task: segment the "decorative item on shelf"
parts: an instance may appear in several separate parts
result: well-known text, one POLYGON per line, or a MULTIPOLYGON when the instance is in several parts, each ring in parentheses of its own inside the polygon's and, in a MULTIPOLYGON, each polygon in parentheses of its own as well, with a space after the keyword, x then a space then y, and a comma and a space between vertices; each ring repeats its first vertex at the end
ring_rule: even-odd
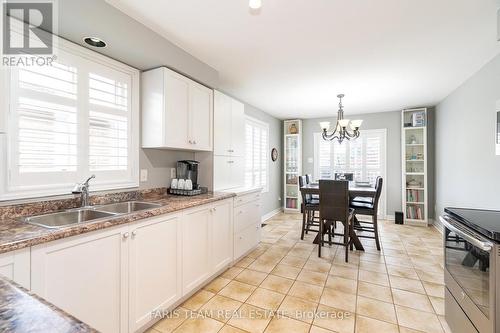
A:
POLYGON ((344 119, 344 112, 342 102, 342 98, 346 95, 342 94, 336 95, 339 99, 339 108, 337 118, 337 122, 335 128, 331 134, 327 134, 330 127, 330 122, 319 122, 322 129, 322 136, 325 141, 331 141, 335 139, 340 143, 345 139, 349 140, 358 138, 360 134, 359 129, 362 123, 362 120, 355 120, 351 121, 348 119, 344 119), (351 130, 346 127, 350 126, 351 130))
POLYGON ((418 188, 422 187, 422 186, 421 182, 416 181, 418 180, 412 179, 409 181, 407 181, 407 187, 410 188, 418 188))
POLYGON ((292 134, 297 134, 298 132, 298 130, 295 123, 292 123, 289 128, 289 133, 292 134))
POLYGON ((271 158, 274 163, 278 158, 278 152, 276 148, 272 148, 271 153, 271 158))
POLYGON ((411 135, 410 138, 409 143, 412 144, 417 144, 417 141, 415 135, 411 135))
POLYGON ((412 127, 421 127, 425 126, 425 112, 416 112, 412 114, 412 127))

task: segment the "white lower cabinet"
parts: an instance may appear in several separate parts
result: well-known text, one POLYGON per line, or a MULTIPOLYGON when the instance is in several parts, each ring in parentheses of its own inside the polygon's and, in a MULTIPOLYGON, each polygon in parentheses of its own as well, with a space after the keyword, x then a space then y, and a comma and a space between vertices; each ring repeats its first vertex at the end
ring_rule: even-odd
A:
POLYGON ((206 280, 211 275, 210 262, 210 233, 211 207, 203 207, 188 212, 183 216, 182 223, 182 282, 183 294, 188 293, 206 280))
POLYGON ((180 238, 181 232, 180 215, 155 217, 135 226, 130 234, 129 281, 129 331, 135 332, 152 320, 152 311, 166 309, 182 297, 181 274, 181 245, 180 238))
POLYGON ((32 291, 55 305, 101 332, 128 332, 128 270, 129 266, 128 257, 128 244, 129 226, 124 226, 100 231, 43 244, 32 247, 31 254, 32 258, 31 273, 32 291))
MULTIPOLYGON (((168 310, 185 296, 199 287, 215 274, 231 264, 233 257, 233 199, 228 199, 185 211, 151 218, 127 225, 101 230, 31 247, 31 290, 40 296, 101 332, 110 333, 143 331, 154 319, 153 312, 157 310, 168 310)), ((30 280, 30 249, 0 255, 0 273, 29 288, 30 280)))
POLYGON ((233 258, 233 222, 232 215, 233 213, 232 200, 227 200, 215 205, 212 209, 212 253, 211 257, 212 273, 215 273, 232 263, 233 258))
POLYGON ((226 200, 204 207, 191 210, 186 212, 183 217, 182 224, 182 277, 183 295, 187 295, 206 281, 215 273, 230 265, 233 259, 232 242, 232 226, 233 222, 232 215, 232 206, 233 200, 226 200))
POLYGON ((261 226, 261 214, 260 189, 253 192, 236 196, 234 200, 234 247, 234 260, 236 261, 247 253, 252 249, 257 246, 260 240, 261 226))
POLYGON ((30 248, 26 248, 2 254, 0 254, 0 275, 1 275, 17 283, 30 291, 30 248))

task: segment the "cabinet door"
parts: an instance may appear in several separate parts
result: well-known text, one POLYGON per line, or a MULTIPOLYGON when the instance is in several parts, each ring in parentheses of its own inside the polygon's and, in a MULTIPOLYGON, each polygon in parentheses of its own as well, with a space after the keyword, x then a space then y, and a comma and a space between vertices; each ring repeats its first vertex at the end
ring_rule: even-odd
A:
POLYGON ((32 263, 31 269, 32 291, 58 307, 100 331, 106 333, 127 332, 128 304, 128 227, 121 227, 56 241, 32 247, 31 255, 32 263))
POLYGON ((129 298, 130 302, 129 325, 129 331, 134 332, 149 322, 153 311, 166 309, 182 296, 181 284, 180 239, 180 215, 173 215, 154 218, 137 226, 132 228, 130 244, 129 277, 129 298))
POLYGON ((217 155, 226 155, 226 156, 231 154, 231 137, 232 133, 231 126, 232 117, 231 112, 231 99, 227 96, 215 90, 214 95, 214 154, 217 155))
POLYGON ((197 150, 212 151, 212 128, 213 92, 212 90, 194 82, 190 86, 190 131, 189 140, 192 148, 197 150))
POLYGON ((191 148, 188 142, 189 138, 189 94, 190 80, 165 68, 165 110, 164 125, 166 129, 165 134, 165 147, 176 148, 191 148))
POLYGON ((213 269, 212 272, 215 273, 219 271, 232 262, 233 254, 233 248, 232 244, 233 240, 232 215, 232 200, 228 200, 216 205, 212 208, 212 222, 211 220, 212 228, 212 265, 213 269))
POLYGON ((231 157, 231 182, 232 188, 239 187, 241 187, 245 185, 245 158, 243 157, 231 157))
POLYGON ((214 155, 214 190, 216 191, 221 190, 228 189, 232 187, 232 182, 231 175, 232 165, 231 161, 234 161, 230 157, 224 156, 220 156, 214 155))
POLYGON ((187 212, 182 219, 182 277, 183 295, 185 295, 194 289, 202 283, 209 277, 211 272, 210 267, 210 236, 209 232, 210 228, 210 214, 209 207, 187 212))
POLYGON ((30 290, 30 248, 26 248, 2 254, 0 254, 0 275, 1 275, 19 284, 29 290, 30 290))
POLYGON ((244 108, 244 104, 233 99, 231 101, 231 148, 233 156, 244 156, 245 152, 245 123, 244 108))

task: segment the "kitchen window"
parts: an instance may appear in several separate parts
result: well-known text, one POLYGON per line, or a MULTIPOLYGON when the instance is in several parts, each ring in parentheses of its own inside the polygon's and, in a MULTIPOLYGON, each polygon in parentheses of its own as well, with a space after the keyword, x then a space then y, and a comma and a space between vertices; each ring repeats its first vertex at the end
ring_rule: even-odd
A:
POLYGON ((7 122, 7 133, 2 143, 5 165, 0 190, 0 200, 5 200, 49 195, 68 194, 75 183, 80 182, 92 174, 97 175, 92 184, 92 190, 105 190, 138 186, 138 140, 139 132, 138 96, 139 72, 130 67, 66 41, 58 39, 57 60, 50 66, 13 67, 6 71, 5 84, 8 89, 4 96, 9 99, 7 122))
POLYGON ((269 146, 269 125, 254 118, 246 117, 245 122, 245 185, 249 187, 262 187, 264 192, 269 191, 269 162, 268 158, 269 146))
MULTIPOLYGON (((374 130, 362 130, 360 137, 354 140, 344 141, 340 144, 336 140, 330 141, 326 141, 322 138, 321 133, 314 133, 314 179, 335 179, 335 173, 353 173, 353 177, 354 181, 368 181, 373 185, 378 175, 385 179, 386 171, 386 129, 376 129, 374 130)), ((385 182, 381 198, 380 211, 385 213, 385 188, 388 182, 385 182)))

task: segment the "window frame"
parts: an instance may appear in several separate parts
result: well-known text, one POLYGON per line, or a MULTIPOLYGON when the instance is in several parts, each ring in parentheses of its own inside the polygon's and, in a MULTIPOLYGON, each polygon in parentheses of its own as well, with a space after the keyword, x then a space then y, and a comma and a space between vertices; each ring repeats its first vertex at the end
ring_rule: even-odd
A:
MULTIPOLYGON (((255 187, 262 187, 262 193, 266 193, 269 192, 270 186, 270 159, 268 155, 270 144, 270 131, 268 123, 247 115, 245 115, 245 132, 247 123, 253 124, 259 126, 264 129, 267 134, 267 144, 265 148, 265 153, 267 157, 266 170, 265 169, 266 178, 266 182, 265 186, 258 185, 252 184, 250 186, 255 187)), ((247 160, 246 156, 248 155, 245 148, 244 175, 246 174, 246 164, 247 160)), ((245 181, 245 186, 248 186, 248 185, 245 181)), ((245 147, 246 147, 246 140, 245 142, 245 147)), ((246 176, 245 177, 246 180, 246 176)))
MULTIPOLYGON (((81 152, 81 148, 88 148, 88 135, 90 107, 90 97, 85 101, 81 101, 80 92, 88 87, 88 74, 94 71, 102 74, 102 70, 117 72, 130 78, 129 98, 128 133, 127 166, 126 177, 119 180, 99 179, 99 175, 92 183, 92 192, 131 188, 137 188, 139 184, 139 139, 140 71, 132 67, 58 37, 54 36, 56 41, 54 53, 59 57, 71 59, 71 63, 76 64, 78 70, 77 107, 78 112, 77 133, 79 141, 83 138, 85 142, 78 142, 77 155, 78 168, 76 172, 76 179, 58 184, 53 183, 30 186, 15 184, 12 180, 11 174, 16 162, 12 161, 13 153, 13 147, 12 140, 16 139, 14 106, 16 105, 14 93, 18 92, 11 88, 12 78, 12 72, 18 69, 2 68, 1 86, 5 88, 2 93, 5 103, 0 106, 7 111, 4 119, 4 134, 0 134, 0 157, 4 160, 0 164, 0 201, 3 201, 69 194, 74 183, 82 181, 91 174, 88 163, 81 165, 81 161, 88 161, 89 156, 81 157, 89 154, 81 152), (87 131, 87 134, 83 135, 78 131, 87 131), (79 71, 83 69, 83 74, 79 71)), ((94 172, 98 174, 102 172, 94 172)))

